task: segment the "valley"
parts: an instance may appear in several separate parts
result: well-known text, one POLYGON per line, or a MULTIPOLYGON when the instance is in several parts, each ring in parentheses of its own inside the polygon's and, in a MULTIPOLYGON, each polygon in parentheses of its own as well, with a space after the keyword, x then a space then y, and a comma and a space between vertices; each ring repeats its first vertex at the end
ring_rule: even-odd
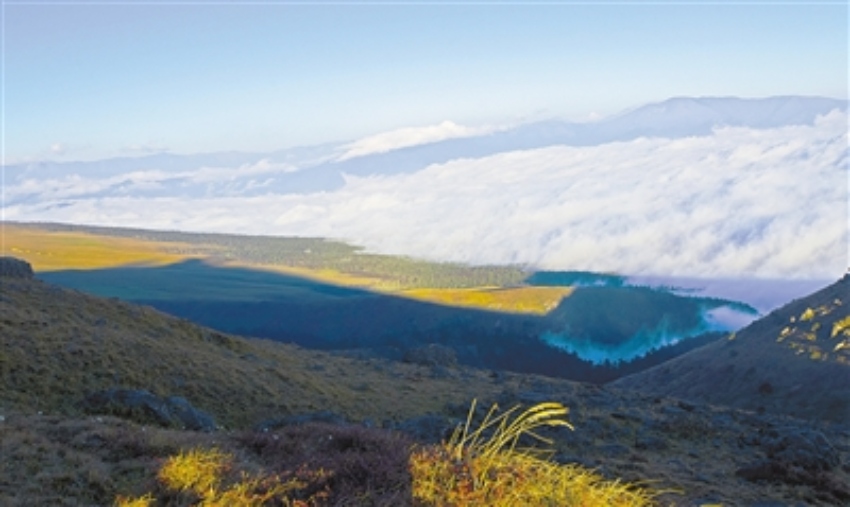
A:
POLYGON ((45 225, 6 224, 6 244, 34 263, 39 279, 101 296, 141 303, 222 331, 358 356, 401 360, 409 351, 433 343, 450 348, 462 365, 539 374, 599 383, 645 369, 734 331, 722 322, 708 321, 708 313, 719 308, 754 319, 756 311, 742 302, 674 294, 649 287, 627 285, 621 277, 588 273, 532 273, 517 267, 446 264, 364 253, 343 243, 307 238, 250 237, 45 225), (58 269, 55 262, 26 245, 41 233, 58 256, 63 255, 61 244, 73 250, 84 237, 90 248, 69 256, 65 269, 58 269), (122 264, 124 258, 141 258, 148 254, 150 263, 122 264), (95 266, 99 259, 111 259, 115 264, 95 266), (161 263, 162 258, 179 259, 169 264, 161 263))

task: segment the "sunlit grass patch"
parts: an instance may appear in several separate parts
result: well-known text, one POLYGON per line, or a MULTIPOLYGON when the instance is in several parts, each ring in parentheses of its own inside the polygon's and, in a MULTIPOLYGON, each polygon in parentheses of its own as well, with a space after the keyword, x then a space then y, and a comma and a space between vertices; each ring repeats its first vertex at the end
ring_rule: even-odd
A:
POLYGON ((544 403, 536 405, 511 418, 520 409, 516 407, 496 416, 497 407, 493 406, 477 428, 471 427, 475 406, 473 401, 465 426, 457 429, 449 441, 440 446, 430 446, 415 450, 410 459, 414 498, 424 504, 442 507, 472 505, 485 507, 526 505, 567 507, 571 506, 594 507, 626 506, 631 507, 653 505, 654 494, 650 491, 617 481, 608 481, 595 473, 574 465, 563 465, 550 461, 547 451, 534 448, 519 447, 520 440, 527 436, 547 444, 552 442, 537 432, 543 427, 572 427, 566 419, 567 408, 558 403, 544 403))
MULTIPOLYGON (((132 265, 160 266, 185 260, 188 256, 165 252, 166 245, 151 241, 129 238, 90 234, 81 232, 71 232, 53 231, 3 224, 4 255, 9 255, 23 259, 30 263, 36 272, 52 271, 70 269, 96 269, 132 265)), ((167 247, 174 248, 174 243, 167 247)))
POLYGON ((574 290, 570 287, 522 287, 512 288, 483 287, 479 288, 441 289, 426 288, 405 290, 398 293, 404 296, 423 301, 453 306, 477 308, 491 310, 514 313, 523 313, 543 315, 556 308, 563 298, 568 297, 574 290))
POLYGON ((228 261, 226 262, 216 262, 212 265, 227 267, 234 267, 259 270, 295 276, 305 279, 339 286, 382 291, 391 291, 399 288, 399 283, 389 278, 381 278, 374 276, 357 275, 343 272, 339 270, 327 268, 323 269, 315 268, 296 267, 283 264, 271 264, 253 263, 238 261, 228 261))

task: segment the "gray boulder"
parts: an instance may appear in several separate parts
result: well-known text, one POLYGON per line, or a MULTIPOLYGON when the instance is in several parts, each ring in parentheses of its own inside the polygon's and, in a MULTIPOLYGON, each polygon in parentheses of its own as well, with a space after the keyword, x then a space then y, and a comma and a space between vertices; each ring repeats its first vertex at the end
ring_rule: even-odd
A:
POLYGON ((193 407, 185 398, 179 397, 162 398, 144 390, 120 389, 115 388, 96 392, 86 397, 82 404, 82 408, 88 413, 107 414, 130 419, 143 424, 154 424, 166 427, 173 427, 197 431, 212 431, 216 430, 216 424, 211 416, 193 407))
POLYGON ((334 412, 326 410, 269 419, 262 421, 254 426, 254 431, 261 432, 273 431, 284 427, 302 425, 313 423, 321 423, 335 425, 346 425, 348 423, 344 416, 334 412))

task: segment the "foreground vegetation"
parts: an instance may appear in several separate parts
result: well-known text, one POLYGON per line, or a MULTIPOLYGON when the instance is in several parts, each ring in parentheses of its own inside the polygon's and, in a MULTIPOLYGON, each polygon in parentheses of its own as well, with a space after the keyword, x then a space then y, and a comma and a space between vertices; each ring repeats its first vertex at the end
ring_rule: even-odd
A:
POLYGON ((476 429, 472 424, 476 402, 472 403, 465 425, 457 428, 449 441, 439 446, 429 446, 414 452, 410 460, 414 498, 426 505, 441 506, 463 506, 468 505, 502 507, 525 505, 561 507, 638 507, 653 504, 653 494, 646 490, 616 481, 607 481, 597 474, 579 466, 557 464, 546 458, 546 451, 534 447, 520 448, 520 439, 530 436, 551 446, 552 441, 540 435, 539 430, 546 427, 574 429, 564 418, 568 410, 559 403, 546 402, 533 406, 511 420, 511 416, 519 410, 518 406, 496 416, 497 406, 493 406, 476 429))
POLYGON ((182 451, 166 460, 157 473, 157 492, 135 497, 118 496, 117 507, 149 507, 161 503, 174 504, 175 495, 180 505, 221 506, 249 506, 280 505, 296 507, 331 505, 374 505, 376 500, 393 499, 398 505, 508 507, 523 505, 569 507, 639 507, 653 505, 653 492, 616 481, 607 481, 594 473, 575 465, 560 465, 546 459, 539 448, 519 448, 520 439, 528 436, 552 444, 537 432, 544 427, 572 427, 564 418, 568 411, 562 404, 549 402, 535 405, 511 419, 519 406, 495 416, 498 407, 494 405, 477 428, 472 425, 475 412, 474 401, 465 424, 457 428, 450 440, 441 444, 413 447, 408 459, 407 473, 400 471, 389 481, 363 477, 354 503, 340 502, 340 497, 352 498, 351 494, 333 491, 333 475, 350 473, 350 470, 301 467, 276 474, 251 474, 244 471, 234 475, 234 456, 215 448, 182 451), (408 473, 410 486, 405 480, 408 473))

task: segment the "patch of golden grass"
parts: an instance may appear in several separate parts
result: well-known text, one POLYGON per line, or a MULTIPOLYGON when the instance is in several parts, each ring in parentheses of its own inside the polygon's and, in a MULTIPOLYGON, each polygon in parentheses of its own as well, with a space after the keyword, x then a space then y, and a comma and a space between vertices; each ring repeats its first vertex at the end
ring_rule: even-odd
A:
POLYGON ((564 298, 569 296, 575 290, 570 287, 522 287, 512 288, 482 287, 480 288, 446 289, 413 289, 400 291, 396 294, 418 300, 451 306, 477 308, 505 312, 544 315, 558 306, 564 298))
POLYGON ((841 334, 848 336, 850 336, 850 315, 849 315, 833 323, 832 329, 830 334, 830 338, 835 339, 841 334))
POLYGON ((425 302, 449 306, 480 309, 512 313, 544 315, 558 306, 563 298, 567 297, 575 290, 571 287, 517 287, 513 288, 491 287, 457 288, 426 288, 404 289, 398 281, 387 279, 350 274, 331 269, 314 269, 275 265, 262 265, 237 262, 227 262, 216 264, 225 267, 239 267, 292 275, 319 282, 342 286, 366 289, 390 295, 400 296, 425 302))
POLYGON ((131 497, 117 496, 115 503, 116 507, 149 507, 154 505, 155 500, 153 496, 149 493, 139 497, 131 497))
POLYGON ((457 429, 450 440, 441 446, 431 446, 415 451, 410 457, 410 468, 413 479, 413 496, 424 504, 441 507, 473 505, 484 507, 508 507, 524 505, 570 507, 637 507, 653 505, 655 495, 647 490, 617 481, 607 481, 595 473, 574 465, 560 465, 549 460, 546 452, 532 448, 518 448, 518 442, 524 435, 549 444, 553 443, 536 432, 543 427, 573 427, 566 420, 567 409, 562 404, 551 402, 536 405, 510 419, 520 408, 516 407, 496 416, 497 405, 492 407, 478 428, 470 430, 475 407, 474 401, 464 426, 457 429))
MULTIPOLYGON (((175 253, 184 247, 186 251, 197 251, 196 246, 82 232, 53 231, 30 226, 3 225, 3 254, 20 258, 30 263, 35 271, 42 272, 72 269, 99 269, 133 265, 157 267, 174 263, 199 256, 175 253)), ((213 262, 220 267, 239 267, 285 274, 334 285, 359 288, 444 305, 516 313, 543 315, 556 308, 563 298, 569 296, 573 289, 568 287, 520 287, 512 288, 486 287, 447 289, 430 288, 404 289, 399 281, 388 278, 363 276, 329 268, 318 269, 272 264, 261 264, 230 260, 213 262)), ((201 254, 202 258, 211 261, 210 256, 201 254)))
POLYGON ((227 455, 216 449, 203 450, 199 449, 194 449, 179 454, 168 459, 158 473, 158 478, 168 488, 177 491, 190 491, 202 497, 210 492, 214 493, 219 487, 222 473, 227 466, 227 455))
MULTIPOLYGON (((7 224, 3 224, 2 230, 4 251, 3 255, 18 257, 30 263, 35 271, 39 272, 69 269, 96 269, 132 265, 161 266, 185 260, 188 256, 165 252, 165 245, 146 240, 73 232, 48 231, 30 227, 21 227, 7 224)), ((173 249, 175 244, 167 245, 173 249)))
POLYGON ((790 319, 790 323, 781 330, 776 340, 777 343, 783 343, 798 356, 807 357, 812 361, 831 362, 850 366, 850 315, 841 315, 844 311, 840 300, 836 299, 831 302, 823 304, 814 308, 808 307, 797 317, 793 315, 790 319))
MULTIPOLYGON (((305 500, 292 500, 289 495, 304 488, 308 485, 307 481, 296 478, 282 480, 275 476, 263 477, 252 477, 244 473, 240 475, 238 480, 228 481, 226 477, 232 466, 233 457, 215 448, 207 449, 198 448, 182 452, 167 459, 160 469, 157 475, 159 481, 168 490, 180 493, 187 493, 194 500, 192 504, 204 507, 244 507, 268 505, 273 499, 286 506, 297 507, 315 505, 323 495, 322 491, 305 500)), ((148 493, 139 497, 117 497, 116 507, 147 507, 154 504, 156 498, 148 493)), ((318 477, 324 473, 319 470, 318 477)))

